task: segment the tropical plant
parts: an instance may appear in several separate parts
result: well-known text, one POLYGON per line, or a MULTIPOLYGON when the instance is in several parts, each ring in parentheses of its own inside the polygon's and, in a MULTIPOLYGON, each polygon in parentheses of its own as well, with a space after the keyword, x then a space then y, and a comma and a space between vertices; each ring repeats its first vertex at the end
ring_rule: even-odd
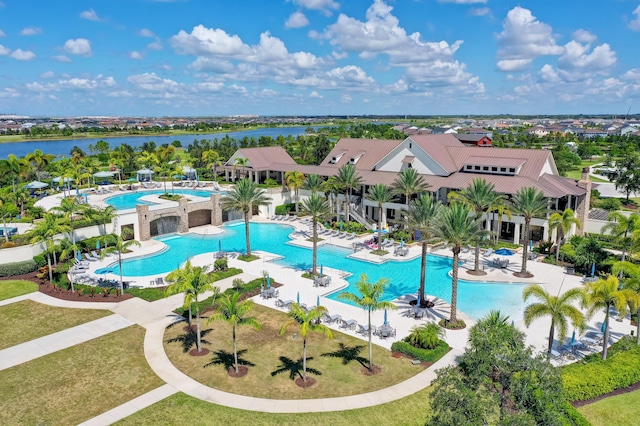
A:
POLYGON ((313 194, 317 192, 322 191, 323 186, 325 182, 319 175, 315 174, 310 174, 312 175, 307 176, 303 186, 303 188, 309 190, 313 194))
POLYGON ((100 256, 103 257, 112 254, 117 254, 118 258, 119 272, 120 296, 124 291, 122 263, 122 253, 129 251, 130 247, 136 246, 138 247, 142 244, 134 239, 126 240, 133 235, 133 230, 126 227, 122 229, 120 234, 109 234, 105 236, 106 247, 100 251, 100 256))
POLYGON ((305 184, 306 180, 306 176, 302 173, 294 170, 285 172, 284 177, 284 183, 287 188, 294 193, 295 205, 295 210, 297 214, 299 211, 299 188, 305 184))
POLYGON ((378 249, 381 250, 382 234, 382 221, 384 214, 383 205, 391 201, 393 197, 392 193, 386 185, 381 183, 370 186, 367 195, 370 200, 377 203, 378 213, 377 229, 378 237, 378 249))
POLYGON ((614 236, 615 239, 619 241, 622 251, 621 261, 625 262, 628 251, 632 248, 634 238, 640 234, 640 214, 634 213, 628 216, 616 211, 614 211, 609 213, 608 217, 609 223, 602 227, 601 233, 608 233, 614 236))
POLYGON ((362 178, 358 173, 354 165, 346 164, 339 168, 336 177, 336 181, 340 188, 344 191, 345 197, 345 220, 347 223, 351 220, 349 215, 351 192, 353 188, 359 187, 362 183, 362 178))
POLYGON ((16 190, 16 186, 20 184, 21 178, 25 177, 28 172, 29 168, 26 161, 23 159, 19 159, 15 154, 9 154, 7 158, 0 160, 0 170, 3 174, 7 174, 11 175, 12 179, 12 188, 15 197, 16 190))
POLYGON ((219 167, 223 164, 222 158, 218 152, 214 150, 207 150, 202 153, 202 161, 206 163, 208 168, 212 171, 214 181, 217 181, 218 176, 217 169, 219 167))
POLYGON ((312 193, 310 197, 302 201, 302 205, 303 211, 310 216, 312 223, 312 274, 317 275, 317 256, 318 224, 330 215, 330 211, 328 203, 325 199, 316 193, 312 193))
POLYGON ((492 210, 492 214, 493 212, 497 216, 496 229, 494 230, 495 240, 495 244, 497 244, 501 232, 502 226, 503 216, 507 216, 510 221, 512 218, 512 214, 507 203, 503 203, 496 205, 492 210))
POLYGON ((33 152, 29 153, 25 156, 25 160, 35 169, 36 175, 37 180, 41 180, 40 174, 54 159, 56 155, 50 154, 45 154, 41 149, 37 149, 33 152))
POLYGON ((54 256, 54 263, 58 263, 55 259, 55 244, 54 237, 59 234, 67 232, 71 229, 69 225, 65 223, 64 219, 52 213, 46 213, 44 216, 43 221, 38 223, 28 232, 30 243, 35 243, 44 242, 47 255, 48 270, 50 283, 53 279, 52 274, 52 266, 51 257, 54 256))
POLYGON ((620 289, 620 284, 618 278, 614 276, 610 276, 605 279, 600 279, 594 282, 588 283, 585 289, 586 295, 586 305, 588 308, 588 315, 592 316, 595 312, 604 310, 605 316, 603 323, 604 331, 603 342, 602 359, 605 360, 607 356, 610 332, 609 327, 610 311, 611 307, 615 307, 620 316, 624 317, 627 312, 628 302, 636 300, 637 296, 633 291, 626 289, 620 289))
POLYGON ((567 335, 569 320, 574 328, 583 329, 585 320, 583 313, 573 304, 576 301, 584 302, 584 293, 581 288, 574 288, 569 290, 558 296, 555 296, 545 291, 543 287, 537 284, 531 284, 524 289, 523 294, 523 298, 525 302, 532 297, 538 300, 538 302, 530 304, 525 308, 524 315, 525 324, 528 328, 534 320, 548 316, 551 318, 551 325, 548 340, 548 356, 551 356, 554 338, 554 331, 558 332, 560 341, 564 341, 567 335))
POLYGON ((222 207, 227 210, 238 210, 243 212, 245 227, 245 234, 247 250, 247 256, 251 256, 249 220, 252 212, 253 206, 263 206, 268 204, 272 199, 264 195, 265 191, 257 187, 257 184, 248 179, 241 179, 236 184, 232 190, 226 193, 226 195, 221 199, 222 207))
MULTIPOLYGON (((76 246, 75 234, 72 228, 71 224, 74 218, 75 213, 80 210, 77 201, 77 199, 73 197, 63 198, 58 206, 53 207, 51 210, 62 214, 66 222, 69 226, 71 228, 69 232, 71 239, 73 245, 76 246)), ((77 252, 74 252, 72 256, 77 257, 77 252)))
POLYGON ((240 158, 236 158, 233 165, 234 169, 235 181, 238 181, 239 177, 238 168, 241 168, 241 175, 244 175, 244 170, 246 167, 248 163, 248 159, 244 157, 238 157, 240 158))
POLYGON ((405 224, 412 232, 420 232, 421 254, 421 261, 420 284, 418 292, 420 301, 425 301, 426 270, 427 266, 428 243, 430 238, 436 233, 435 228, 437 227, 444 208, 440 201, 435 201, 431 194, 423 194, 417 199, 411 202, 409 206, 405 224))
MULTIPOLYGON (((484 214, 496 208, 504 202, 503 196, 496 192, 494 184, 488 182, 483 178, 476 178, 465 188, 457 192, 449 192, 449 199, 455 200, 467 205, 472 208, 475 213, 477 220, 481 221, 484 214)), ((485 274, 485 272, 480 270, 480 245, 481 239, 476 239, 475 244, 474 269, 473 271, 476 275, 485 274)))
POLYGON ((471 216, 471 209, 468 205, 457 202, 452 202, 443 212, 436 231, 436 236, 443 240, 447 241, 453 253, 452 270, 452 293, 450 321, 453 325, 457 324, 457 302, 459 259, 459 255, 462 247, 470 241, 474 241, 485 232, 481 230, 477 217, 471 216))
POLYGON ((615 262, 612 268, 612 272, 619 275, 618 276, 622 283, 622 288, 634 292, 636 297, 629 301, 629 306, 631 310, 636 312, 636 322, 637 326, 636 333, 636 340, 637 344, 640 344, 640 265, 639 265, 626 261, 615 262))
POLYGON ((557 212, 553 213, 549 218, 549 229, 551 230, 556 229, 556 262, 559 262, 559 256, 561 243, 574 225, 578 228, 581 228, 582 224, 580 220, 575 217, 575 213, 572 209, 568 208, 561 213, 557 212))
POLYGON ((322 184, 322 190, 329 201, 330 211, 333 212, 335 211, 336 215, 338 214, 337 209, 337 196, 341 190, 341 187, 336 177, 337 176, 331 176, 322 184))
POLYGON ((258 330, 262 329, 260 323, 253 317, 247 316, 253 307, 253 301, 249 299, 243 301, 239 301, 241 294, 237 291, 218 300, 218 311, 208 318, 207 325, 214 321, 222 320, 228 323, 232 326, 232 332, 235 372, 238 373, 238 357, 236 333, 237 326, 248 326, 258 330))
POLYGON ((415 168, 406 168, 400 172, 391 185, 393 193, 404 195, 406 200, 407 209, 408 211, 412 195, 416 194, 420 194, 428 190, 429 186, 419 174, 415 168))
POLYGON ((405 340, 415 346, 425 349, 433 349, 438 345, 439 341, 445 339, 445 334, 444 329, 437 324, 432 322, 427 323, 413 327, 405 340))
POLYGON ((176 294, 184 293, 184 307, 190 309, 195 306, 196 318, 196 341, 197 353, 201 352, 201 334, 199 297, 205 292, 214 290, 213 282, 207 266, 192 266, 191 262, 187 261, 183 269, 177 269, 168 274, 166 278, 171 284, 165 289, 165 296, 176 294))
POLYGON ((366 274, 362 274, 355 285, 357 293, 347 292, 340 293, 338 298, 350 301, 367 311, 368 317, 368 332, 369 354, 369 362, 368 369, 373 372, 372 347, 372 335, 371 312, 384 309, 397 309, 393 303, 381 300, 385 290, 389 284, 389 280, 384 278, 374 283, 370 283, 366 274))
POLYGON ((511 202, 514 212, 524 217, 525 224, 524 233, 524 238, 520 238, 525 242, 523 245, 523 251, 521 271, 514 273, 515 276, 522 277, 533 277, 527 270, 528 246, 527 241, 530 237, 530 224, 532 219, 536 216, 541 214, 547 210, 547 203, 543 193, 531 187, 520 188, 512 197, 511 202))
POLYGON ((323 324, 319 323, 320 318, 328 311, 324 306, 317 306, 306 312, 298 303, 290 304, 289 321, 282 326, 280 330, 280 335, 283 335, 289 327, 297 327, 299 335, 303 341, 303 381, 306 382, 306 378, 307 368, 306 364, 307 358, 307 340, 309 333, 319 333, 331 339, 333 338, 333 334, 330 328, 323 324))

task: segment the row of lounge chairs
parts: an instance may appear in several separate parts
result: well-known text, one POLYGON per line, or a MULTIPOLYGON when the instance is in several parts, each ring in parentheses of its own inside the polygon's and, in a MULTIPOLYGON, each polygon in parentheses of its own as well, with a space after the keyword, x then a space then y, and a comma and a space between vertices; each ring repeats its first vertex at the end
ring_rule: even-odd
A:
POLYGON ((350 233, 346 231, 333 230, 329 228, 325 228, 324 226, 320 225, 318 228, 318 235, 323 235, 327 237, 331 237, 344 238, 348 240, 353 240, 356 236, 355 232, 350 233))
POLYGON ((298 219, 298 216, 296 215, 288 215, 290 214, 282 215, 274 215, 276 214, 272 215, 270 219, 272 220, 283 221, 294 221, 298 219))
POLYGON ((83 254, 84 258, 88 261, 96 261, 101 259, 100 255, 94 250, 89 253, 85 253, 83 254))

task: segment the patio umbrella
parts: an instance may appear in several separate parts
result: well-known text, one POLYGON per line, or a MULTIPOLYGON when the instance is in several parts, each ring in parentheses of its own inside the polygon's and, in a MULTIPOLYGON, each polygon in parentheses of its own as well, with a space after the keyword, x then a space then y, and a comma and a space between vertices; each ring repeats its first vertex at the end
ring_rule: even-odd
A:
POLYGON ((77 261, 81 261, 82 259, 82 255, 80 251, 78 251, 77 254, 77 261))
POLYGON ((574 329, 571 340, 571 345, 574 345, 576 342, 576 333, 574 329))
POLYGON ((297 298, 296 301, 297 299, 297 304, 300 304, 300 295, 298 290, 297 294, 297 298))
POLYGON ((532 240, 530 240, 529 245, 529 251, 532 251, 533 245, 532 240))
POLYGON ((101 246, 99 238, 97 241, 96 239, 96 250, 100 250, 101 246))
POLYGON ((342 231, 343 223, 344 222, 340 221, 339 226, 340 231, 342 231))
POLYGON ((135 178, 129 178, 128 177, 127 182, 137 182, 137 179, 135 178))
POLYGON ((32 181, 24 186, 24 188, 31 189, 41 189, 49 186, 48 184, 43 182, 37 181, 32 181))
POLYGON ((76 186, 76 196, 79 196, 80 195, 79 190, 78 186, 77 188, 76 186))
POLYGON ((267 288, 270 288, 271 286, 271 280, 269 275, 267 275, 267 288))
POLYGON ((387 325, 388 323, 388 317, 387 310, 385 307, 384 314, 384 325, 387 325))
POLYGON ((320 265, 320 274, 322 277, 323 273, 323 265, 320 265))
POLYGON ((595 263, 596 262, 592 263, 591 274, 592 277, 594 277, 595 273, 595 263))
POLYGON ((402 240, 401 238, 400 244, 400 248, 402 248, 404 244, 403 238, 402 240))
POLYGON ((421 296, 419 291, 418 290, 418 294, 416 306, 419 307, 420 307, 421 303, 421 296))
POLYGON ((601 332, 604 333, 606 329, 606 319, 605 319, 602 324, 601 328, 601 332))
POLYGON ((318 294, 317 299, 317 301, 316 306, 318 306, 319 308, 320 304, 320 298, 318 294))
POLYGON ((218 241, 219 245, 219 252, 222 252, 221 241, 221 240, 218 241))

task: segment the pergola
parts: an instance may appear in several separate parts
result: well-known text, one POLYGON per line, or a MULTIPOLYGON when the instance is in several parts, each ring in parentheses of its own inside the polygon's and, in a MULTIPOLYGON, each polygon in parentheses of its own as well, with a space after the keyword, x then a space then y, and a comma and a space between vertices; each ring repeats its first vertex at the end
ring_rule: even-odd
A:
POLYGON ((107 182, 108 184, 108 179, 113 177, 115 174, 115 172, 105 171, 101 171, 99 172, 93 174, 94 182, 95 185, 96 178, 100 179, 104 179, 103 183, 107 182))
POLYGON ((148 169, 141 169, 136 172, 137 174, 137 178, 138 182, 147 182, 151 181, 151 176, 154 172, 148 169))
POLYGON ((184 175, 187 180, 197 180, 198 178, 197 174, 197 170, 188 166, 184 166, 182 170, 184 175))

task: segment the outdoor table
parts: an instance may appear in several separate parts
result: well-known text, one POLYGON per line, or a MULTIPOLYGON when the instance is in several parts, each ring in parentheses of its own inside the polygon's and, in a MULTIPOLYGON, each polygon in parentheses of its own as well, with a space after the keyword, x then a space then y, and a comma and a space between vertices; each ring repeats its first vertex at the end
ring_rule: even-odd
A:
POLYGON ((275 288, 269 288, 262 291, 262 296, 265 298, 271 298, 275 296, 275 288))
POLYGON ((385 338, 390 336, 391 335, 393 330, 391 326, 388 324, 383 324, 378 330, 378 332, 381 338, 385 338))

